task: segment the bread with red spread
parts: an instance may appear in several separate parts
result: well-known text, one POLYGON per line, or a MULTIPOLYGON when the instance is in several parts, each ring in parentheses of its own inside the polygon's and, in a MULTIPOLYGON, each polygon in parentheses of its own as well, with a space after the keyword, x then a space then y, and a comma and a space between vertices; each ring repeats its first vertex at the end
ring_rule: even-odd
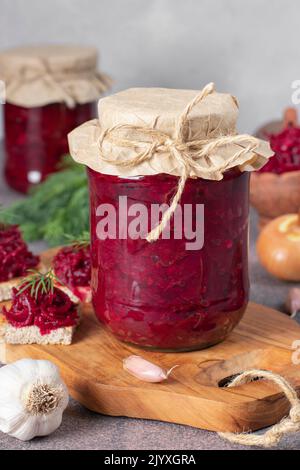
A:
POLYGON ((62 283, 59 286, 63 291, 69 295, 71 299, 75 302, 79 301, 84 303, 91 302, 91 289, 90 285, 91 279, 91 262, 89 242, 74 242, 73 244, 64 247, 59 250, 53 260, 52 264, 54 272, 57 278, 62 283))
POLYGON ((80 322, 80 314, 79 305, 73 302, 68 295, 54 285, 51 271, 45 274, 38 273, 27 279, 23 286, 18 289, 13 289, 13 297, 9 307, 3 307, 3 314, 5 318, 4 341, 9 344, 60 344, 67 345, 71 344, 74 333, 80 322))
POLYGON ((0 283, 0 302, 6 301, 11 299, 12 293, 13 288, 17 286, 20 281, 20 279, 18 278, 16 278, 9 281, 0 283))
POLYGON ((90 303, 92 300, 92 294, 91 289, 90 287, 86 288, 82 287, 83 288, 77 288, 75 291, 77 295, 69 288, 67 286, 61 285, 58 284, 57 287, 67 294, 74 303, 78 303, 81 302, 86 303, 90 303))
MULTIPOLYGON (((18 287, 26 278, 26 276, 22 276, 24 277, 17 277, 5 282, 1 282, 0 285, 0 302, 11 300, 13 291, 13 289, 18 287)), ((46 270, 45 266, 41 263, 40 263, 34 268, 41 272, 45 272, 46 270)))
POLYGON ((27 274, 28 270, 33 269, 43 269, 39 257, 30 252, 22 237, 21 233, 17 226, 0 223, 0 302, 12 299, 11 298, 13 289, 19 285, 27 274))

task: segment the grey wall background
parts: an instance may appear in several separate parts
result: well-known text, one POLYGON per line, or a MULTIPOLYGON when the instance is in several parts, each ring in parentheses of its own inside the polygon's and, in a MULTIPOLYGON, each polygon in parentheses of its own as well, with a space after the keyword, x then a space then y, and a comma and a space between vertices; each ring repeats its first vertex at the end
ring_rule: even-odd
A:
POLYGON ((156 86, 198 89, 207 82, 215 81, 219 90, 231 92, 239 98, 241 107, 239 127, 242 132, 251 132, 261 123, 280 116, 281 110, 291 102, 291 81, 300 78, 300 0, 0 0, 0 48, 23 44, 56 42, 95 44, 101 52, 101 68, 111 74, 115 79, 114 91, 133 86, 156 86))

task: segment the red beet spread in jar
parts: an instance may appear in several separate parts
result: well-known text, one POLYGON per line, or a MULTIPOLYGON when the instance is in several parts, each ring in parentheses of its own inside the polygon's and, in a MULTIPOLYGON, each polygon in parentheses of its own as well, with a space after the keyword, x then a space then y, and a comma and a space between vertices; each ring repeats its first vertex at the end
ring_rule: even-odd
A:
POLYGON ((270 145, 275 154, 259 172, 271 172, 279 174, 286 172, 295 171, 300 170, 300 127, 286 127, 281 133, 266 135, 266 138, 270 141, 270 145))
POLYGON ((134 203, 143 203, 150 210, 151 204, 169 203, 177 187, 178 178, 164 174, 127 179, 101 174, 88 168, 91 199, 91 246, 93 303, 97 317, 121 340, 143 346, 165 350, 189 350, 203 348, 223 340, 232 330, 243 316, 248 300, 248 273, 247 256, 248 234, 248 208, 249 174, 234 169, 225 173, 222 181, 211 181, 198 178, 188 180, 180 204, 204 204, 204 245, 202 249, 186 251, 186 239, 160 239, 152 244, 143 239, 110 239, 100 240, 95 231, 100 218, 95 215, 98 205, 108 203, 115 207, 118 221, 119 196, 127 196, 128 209, 134 203))
POLYGON ((21 192, 27 192, 29 187, 42 181, 51 173, 57 171, 62 156, 68 153, 67 135, 73 128, 94 117, 95 113, 95 103, 78 104, 73 108, 69 108, 63 103, 56 103, 38 107, 27 108, 6 103, 4 107, 5 149, 6 153, 5 170, 6 180, 11 187, 21 192))
POLYGON ((39 262, 39 257, 32 254, 28 249, 17 226, 0 226, 0 282, 5 282, 18 277, 24 276, 29 268, 30 269, 35 268, 39 262))
POLYGON ((13 326, 17 328, 32 326, 34 325, 38 327, 42 335, 48 334, 54 330, 63 327, 73 326, 77 324, 78 318, 77 305, 73 303, 68 296, 58 288, 54 288, 53 292, 43 293, 39 293, 37 297, 31 295, 30 287, 19 293, 17 289, 13 289, 12 307, 8 310, 4 307, 3 312, 8 322, 13 326))
POLYGON ((75 295, 81 300, 84 301, 87 294, 90 289, 91 273, 91 264, 90 247, 85 247, 81 248, 74 246, 68 246, 61 249, 54 258, 53 263, 54 272, 58 279, 62 281, 63 284, 70 288, 75 295))

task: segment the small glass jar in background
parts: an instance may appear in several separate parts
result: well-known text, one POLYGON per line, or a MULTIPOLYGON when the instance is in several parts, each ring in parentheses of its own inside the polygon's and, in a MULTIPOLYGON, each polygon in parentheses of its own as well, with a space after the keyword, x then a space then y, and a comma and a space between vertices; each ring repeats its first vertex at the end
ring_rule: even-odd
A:
POLYGON ((51 173, 57 171, 62 156, 68 152, 67 135, 72 129, 95 116, 97 99, 108 89, 111 79, 97 71, 97 50, 91 47, 56 46, 42 46, 14 48, 0 53, 0 79, 5 83, 6 101, 4 108, 5 163, 4 168, 6 181, 13 189, 25 193, 33 186, 41 182, 51 173))

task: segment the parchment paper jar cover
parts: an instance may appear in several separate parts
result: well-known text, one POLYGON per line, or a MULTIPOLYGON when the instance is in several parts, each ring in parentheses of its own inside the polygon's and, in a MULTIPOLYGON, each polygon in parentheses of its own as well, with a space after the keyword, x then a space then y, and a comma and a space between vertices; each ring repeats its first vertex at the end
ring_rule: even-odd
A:
POLYGON ((82 125, 69 135, 70 151, 75 160, 88 166, 91 200, 92 272, 93 302, 98 318, 106 324, 119 339, 144 346, 168 350, 185 350, 205 347, 224 339, 239 321, 246 307, 248 299, 248 269, 247 265, 248 235, 248 195, 249 171, 260 168, 272 154, 269 145, 250 136, 236 134, 237 102, 231 95, 216 93, 211 83, 201 91, 157 89, 131 89, 100 100, 98 109, 100 118, 82 125), (112 204, 120 216, 119 196, 127 196, 128 214, 133 203, 142 203, 151 213, 151 204, 169 203, 171 210, 165 212, 161 223, 154 227, 149 224, 149 231, 140 239, 99 239, 95 230, 100 219, 95 212, 103 204, 112 204), (186 239, 163 239, 161 235, 162 221, 172 223, 173 202, 182 204, 204 204, 204 245, 202 249, 186 251, 186 239))
POLYGON ((31 183, 38 182, 54 170, 62 154, 68 151, 66 135, 76 126, 95 116, 95 104, 110 84, 110 79, 104 74, 97 72, 97 51, 92 47, 58 45, 52 46, 42 46, 20 47, 0 52, 0 78, 5 84, 6 103, 4 107, 4 122, 6 134, 6 161, 5 170, 8 181, 15 188, 25 192, 31 183))

